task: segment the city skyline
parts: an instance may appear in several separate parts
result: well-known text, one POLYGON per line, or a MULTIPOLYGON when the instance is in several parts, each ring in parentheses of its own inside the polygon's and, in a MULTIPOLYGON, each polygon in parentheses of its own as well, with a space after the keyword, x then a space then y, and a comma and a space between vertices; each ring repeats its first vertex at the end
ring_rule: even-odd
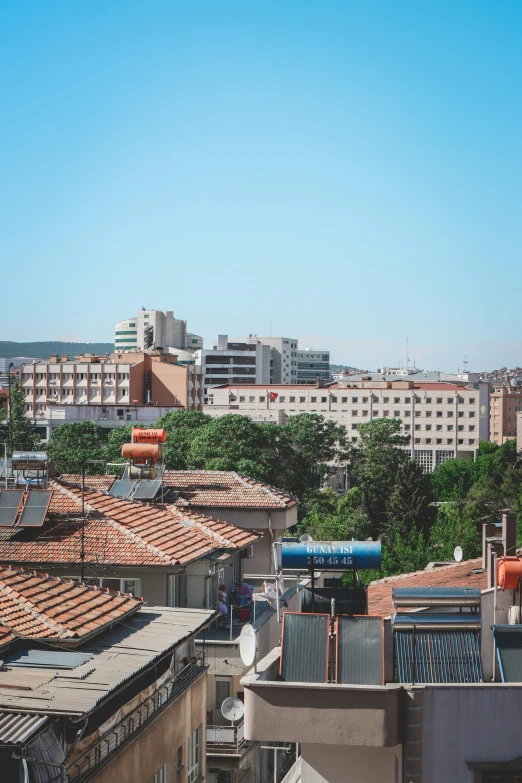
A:
POLYGON ((31 2, 3 8, 4 45, 1 54, 6 122, 2 125, 0 154, 3 176, 0 225, 5 291, 0 318, 0 338, 18 341, 72 335, 91 341, 110 339, 113 323, 144 305, 172 309, 209 343, 219 330, 234 336, 271 333, 298 337, 304 346, 331 349, 333 362, 372 367, 404 361, 406 338, 419 367, 454 370, 467 360, 474 370, 521 364, 517 293, 522 282, 520 211, 522 52, 518 46, 522 9, 518 3, 472 5, 428 2, 419 7, 329 2, 318 6, 293 3, 260 6, 156 3, 153 9, 136 2, 95 8, 31 2), (501 310, 502 318, 491 318, 493 308, 501 310))

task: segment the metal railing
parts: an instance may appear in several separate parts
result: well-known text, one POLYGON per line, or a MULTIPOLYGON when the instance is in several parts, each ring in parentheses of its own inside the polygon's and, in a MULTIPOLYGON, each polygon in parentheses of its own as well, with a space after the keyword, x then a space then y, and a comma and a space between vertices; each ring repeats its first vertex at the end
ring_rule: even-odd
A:
POLYGON ((161 687, 121 721, 86 752, 72 762, 68 768, 68 780, 72 783, 84 783, 96 775, 99 771, 101 766, 109 762, 117 752, 131 741, 133 737, 148 725, 154 717, 170 703, 189 689, 192 685, 208 668, 204 660, 204 653, 200 652, 178 673, 165 682, 161 687))
POLYGON ((207 755, 225 755, 238 754, 240 750, 246 743, 244 736, 244 722, 242 721, 237 725, 228 725, 224 726, 212 725, 207 725, 207 755))

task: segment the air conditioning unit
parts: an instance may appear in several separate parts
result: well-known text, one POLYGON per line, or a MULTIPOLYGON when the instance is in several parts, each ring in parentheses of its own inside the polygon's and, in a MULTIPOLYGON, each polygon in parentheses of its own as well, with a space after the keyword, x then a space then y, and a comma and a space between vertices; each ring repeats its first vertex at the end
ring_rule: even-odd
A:
POLYGON ((254 553, 254 549, 253 545, 249 545, 246 549, 242 550, 241 555, 242 559, 252 558, 254 553))
POLYGON ((119 414, 117 417, 117 420, 121 420, 122 422, 124 420, 124 416, 122 415, 120 416, 119 414))

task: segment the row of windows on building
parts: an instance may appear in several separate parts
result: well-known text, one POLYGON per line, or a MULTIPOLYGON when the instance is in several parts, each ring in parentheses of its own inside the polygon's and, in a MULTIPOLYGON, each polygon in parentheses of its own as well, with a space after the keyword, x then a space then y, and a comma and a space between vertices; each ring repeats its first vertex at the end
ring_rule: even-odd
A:
MULTIPOLYGON (((293 396, 279 395, 276 402, 284 403, 287 402, 292 403, 297 401, 297 397, 293 396)), ((351 397, 351 403, 356 404, 360 402, 363 404, 369 404, 369 397, 351 397)), ((411 398, 407 397, 402 399, 399 397, 393 397, 393 404, 411 404, 411 398)), ((373 396, 372 401, 376 404, 388 404, 392 401, 390 397, 384 397, 381 399, 373 396)), ((316 403, 318 400, 322 403, 328 403, 328 396, 322 396, 319 398, 316 396, 312 396, 308 399, 312 403, 316 403)), ((442 398, 436 398, 436 404, 453 404, 456 399, 452 397, 445 400, 442 398)), ((416 399, 417 404, 433 404, 433 398, 416 399)), ((331 403, 336 404, 339 400, 337 396, 329 395, 331 403)), ((347 397, 340 397, 341 404, 348 404, 349 398, 347 397)), ((248 396, 248 403, 256 402, 256 396, 248 396)), ((306 403, 307 399, 305 396, 299 396, 299 403, 306 403)), ((239 396, 239 402, 246 402, 246 396, 239 396)), ((468 398, 468 404, 475 404, 475 398, 468 398)), ((265 402, 266 396, 259 396, 259 402, 265 402)), ((465 403, 465 398, 459 398, 459 404, 465 403)))
MULTIPOLYGON (((51 398, 56 397, 66 397, 74 395, 74 390, 66 388, 67 389, 62 389, 61 393, 59 394, 57 389, 52 389, 47 393, 46 389, 36 389, 34 396, 37 397, 47 397, 51 398)), ((128 393, 128 387, 119 387, 117 391, 118 396, 126 396, 128 393)), ((33 389, 22 389, 22 393, 25 397, 29 397, 33 396, 33 389)), ((89 393, 92 397, 100 396, 101 392, 100 389, 90 389, 89 393)), ((104 397, 109 397, 114 396, 115 392, 114 390, 106 389, 104 392, 104 397)), ((76 390, 76 396, 80 397, 87 396, 87 390, 76 390)))
MULTIPOLYGON (((103 378, 104 382, 114 381, 117 375, 119 381, 125 380, 129 380, 129 373, 100 373, 90 373, 79 372, 75 373, 48 373, 36 373, 35 381, 49 380, 51 382, 62 380, 64 382, 73 380, 80 381, 88 380, 93 381, 99 381, 103 378)), ((32 374, 24 374, 22 380, 23 384, 32 384, 33 378, 32 374)))

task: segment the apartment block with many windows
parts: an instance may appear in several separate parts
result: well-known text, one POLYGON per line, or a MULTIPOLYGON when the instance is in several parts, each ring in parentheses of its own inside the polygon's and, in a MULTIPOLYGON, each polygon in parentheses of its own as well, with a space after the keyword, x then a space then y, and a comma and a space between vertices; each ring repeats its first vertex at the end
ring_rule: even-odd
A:
POLYGON ((299 349, 297 353, 297 383, 304 384, 314 383, 319 379, 325 382, 331 380, 330 361, 330 352, 325 350, 303 349, 299 349))
POLYGON ((517 416, 518 412, 522 411, 522 388, 508 386, 506 385, 498 385, 493 388, 490 397, 490 437, 491 441, 501 445, 510 439, 516 438, 517 434, 517 416))
POLYGON ((477 452, 481 440, 487 440, 489 436, 489 385, 479 382, 471 386, 464 382, 425 382, 403 379, 374 381, 369 375, 364 380, 344 381, 323 385, 306 386, 302 385, 290 386, 267 384, 256 386, 229 386, 213 389, 205 409, 209 415, 218 416, 233 412, 249 416, 258 421, 277 421, 283 424, 290 416, 302 413, 318 413, 345 426, 350 440, 354 443, 359 441, 358 429, 361 424, 380 418, 396 418, 401 420, 403 433, 410 436, 410 449, 413 457, 429 472, 450 457, 469 458, 477 452))

